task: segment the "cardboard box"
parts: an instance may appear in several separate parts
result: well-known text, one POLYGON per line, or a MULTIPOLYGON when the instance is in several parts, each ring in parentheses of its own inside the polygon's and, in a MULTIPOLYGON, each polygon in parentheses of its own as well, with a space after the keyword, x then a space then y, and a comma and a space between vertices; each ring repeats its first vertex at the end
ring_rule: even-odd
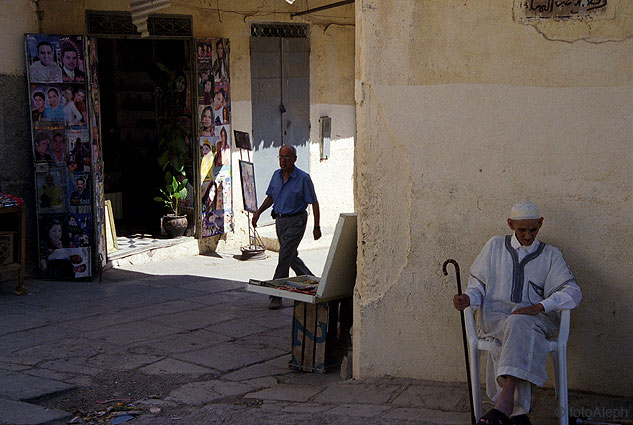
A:
POLYGON ((328 303, 318 303, 314 304, 296 301, 295 300, 292 325, 292 355, 289 365, 291 368, 309 372, 325 373, 330 367, 334 367, 338 364, 329 353, 332 351, 332 338, 328 338, 329 308, 328 303))

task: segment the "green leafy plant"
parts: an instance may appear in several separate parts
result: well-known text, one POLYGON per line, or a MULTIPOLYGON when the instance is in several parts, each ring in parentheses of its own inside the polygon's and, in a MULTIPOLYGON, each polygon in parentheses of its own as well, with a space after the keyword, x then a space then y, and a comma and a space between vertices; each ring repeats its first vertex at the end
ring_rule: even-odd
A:
POLYGON ((185 176, 185 161, 187 157, 187 149, 186 138, 190 130, 181 123, 171 121, 166 118, 159 118, 160 125, 159 130, 160 134, 159 145, 160 156, 158 158, 158 164, 166 174, 166 182, 169 183, 172 176, 185 176))
POLYGON ((172 180, 163 188, 159 189, 161 195, 154 198, 155 202, 163 203, 166 208, 174 215, 178 215, 178 204, 180 200, 184 200, 187 196, 188 192, 186 186, 189 181, 185 178, 180 181, 174 176, 172 176, 172 180))

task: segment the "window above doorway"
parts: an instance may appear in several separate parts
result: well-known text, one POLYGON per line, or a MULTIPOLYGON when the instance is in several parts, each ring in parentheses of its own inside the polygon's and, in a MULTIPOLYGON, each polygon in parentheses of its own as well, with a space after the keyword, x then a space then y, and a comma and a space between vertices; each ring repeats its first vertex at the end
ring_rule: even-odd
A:
MULTIPOLYGON (((87 10, 86 13, 86 24, 88 35, 95 35, 126 36, 138 37, 142 36, 133 23, 131 14, 127 12, 108 12, 87 10)), ((155 15, 150 15, 147 19, 150 36, 155 37, 193 37, 193 32, 192 17, 185 15, 174 15, 159 14, 155 15)))
POLYGON ((308 25, 302 24, 286 24, 281 23, 277 24, 251 24, 251 36, 256 37, 270 37, 293 38, 308 38, 308 25))

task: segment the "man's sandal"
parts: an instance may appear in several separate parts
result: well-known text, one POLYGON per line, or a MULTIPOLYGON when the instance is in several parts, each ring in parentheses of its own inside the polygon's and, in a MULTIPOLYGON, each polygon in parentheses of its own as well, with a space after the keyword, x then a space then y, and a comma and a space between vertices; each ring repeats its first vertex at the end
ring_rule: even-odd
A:
POLYGON ((532 425, 532 424, 527 414, 520 414, 522 415, 518 415, 511 418, 512 424, 517 425, 532 425))
POLYGON ((513 423, 507 415, 500 411, 494 408, 492 408, 483 416, 479 419, 478 424, 483 425, 512 425, 513 423))

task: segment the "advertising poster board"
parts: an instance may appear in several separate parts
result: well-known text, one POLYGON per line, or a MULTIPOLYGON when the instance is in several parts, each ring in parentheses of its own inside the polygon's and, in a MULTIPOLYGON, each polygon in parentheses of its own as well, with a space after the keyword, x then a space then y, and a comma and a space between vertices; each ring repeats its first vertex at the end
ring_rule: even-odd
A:
POLYGON ((91 255, 95 248, 93 206, 93 157, 89 129, 90 115, 93 109, 87 97, 86 37, 77 35, 25 34, 25 53, 29 92, 29 98, 35 180, 36 206, 39 240, 40 268, 44 277, 52 279, 69 280, 91 276, 93 271, 93 259, 91 255))
POLYGON ((231 232, 234 225, 233 220, 231 164, 232 136, 230 120, 231 116, 230 107, 229 39, 203 39, 196 42, 196 54, 198 85, 198 102, 200 162, 202 205, 201 217, 203 238, 231 232))

